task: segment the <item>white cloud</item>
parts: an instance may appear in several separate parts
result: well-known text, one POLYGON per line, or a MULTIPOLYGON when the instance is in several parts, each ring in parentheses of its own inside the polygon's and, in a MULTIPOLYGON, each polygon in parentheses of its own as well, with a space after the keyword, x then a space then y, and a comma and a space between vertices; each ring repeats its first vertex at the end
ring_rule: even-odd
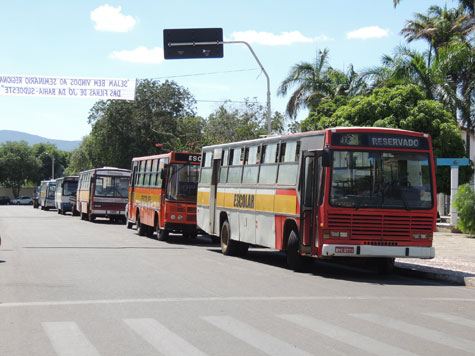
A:
POLYGON ((234 32, 231 35, 231 40, 239 41, 243 41, 247 42, 251 44, 258 44, 271 46, 286 45, 290 45, 296 43, 310 43, 320 41, 327 41, 331 39, 324 35, 314 38, 310 38, 305 36, 298 31, 287 32, 283 32, 278 35, 272 33, 266 32, 259 32, 252 30, 248 30, 250 31, 234 32))
POLYGON ((110 56, 111 58, 116 59, 128 62, 137 63, 158 64, 165 60, 164 59, 163 49, 158 47, 150 49, 142 46, 130 51, 125 50, 121 51, 113 51, 110 56))
POLYGON ((106 4, 99 7, 92 11, 90 15, 90 19, 95 23, 95 29, 99 31, 120 32, 126 32, 131 30, 136 24, 136 20, 132 16, 124 15, 121 12, 122 9, 120 5, 116 8, 107 4, 106 4))
POLYGON ((364 39, 362 40, 373 38, 383 38, 388 36, 389 34, 389 30, 387 30, 383 29, 378 26, 370 26, 368 27, 364 27, 347 33, 346 38, 349 39, 364 39))

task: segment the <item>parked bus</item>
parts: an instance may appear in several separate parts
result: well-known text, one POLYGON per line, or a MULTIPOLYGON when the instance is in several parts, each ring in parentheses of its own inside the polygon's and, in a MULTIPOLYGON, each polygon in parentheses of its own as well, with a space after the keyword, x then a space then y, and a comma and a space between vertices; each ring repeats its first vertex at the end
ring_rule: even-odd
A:
POLYGON ((125 222, 125 207, 127 203, 127 198, 130 175, 130 171, 126 169, 122 169, 111 167, 103 167, 81 172, 79 174, 79 179, 76 202, 76 208, 80 215, 82 220, 94 221, 96 217, 102 217, 109 218, 112 222, 117 220, 125 222))
POLYGON ((222 252, 227 255, 243 255, 251 244, 286 251, 288 264, 295 270, 302 269, 310 257, 326 258, 339 257, 369 257, 383 271, 391 271, 395 257, 434 258, 432 239, 436 224, 436 188, 431 137, 426 134, 394 129, 374 128, 336 128, 319 131, 273 137, 204 147, 198 188, 197 207, 197 221, 200 228, 209 234, 220 238, 222 252))
POLYGON ((41 210, 49 210, 49 208, 55 208, 55 201, 54 203, 55 195, 56 184, 55 180, 43 180, 45 181, 41 181, 40 187, 40 191, 38 201, 41 208, 41 210))
POLYGON ((73 212, 72 211, 72 207, 73 205, 70 201, 70 197, 76 195, 79 176, 68 176, 56 179, 55 205, 57 209, 58 214, 66 215, 64 214, 69 211, 73 212))
POLYGON ((201 155, 196 153, 178 152, 171 152, 166 154, 144 157, 132 158, 132 175, 129 189, 128 212, 128 220, 127 227, 131 228, 134 222, 137 226, 139 235, 153 236, 155 231, 159 240, 166 240, 171 232, 178 232, 190 237, 195 237, 198 233, 196 223, 196 197, 201 155))

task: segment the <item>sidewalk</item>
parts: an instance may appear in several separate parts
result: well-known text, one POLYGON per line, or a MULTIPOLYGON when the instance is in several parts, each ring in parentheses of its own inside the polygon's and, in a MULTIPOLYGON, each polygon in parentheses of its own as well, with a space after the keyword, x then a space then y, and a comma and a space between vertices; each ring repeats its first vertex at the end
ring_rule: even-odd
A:
POLYGON ((415 273, 427 278, 442 280, 470 287, 475 287, 475 238, 472 238, 465 234, 446 232, 434 232, 433 246, 435 247, 435 258, 427 260, 421 259, 396 259, 395 267, 398 273, 415 273))

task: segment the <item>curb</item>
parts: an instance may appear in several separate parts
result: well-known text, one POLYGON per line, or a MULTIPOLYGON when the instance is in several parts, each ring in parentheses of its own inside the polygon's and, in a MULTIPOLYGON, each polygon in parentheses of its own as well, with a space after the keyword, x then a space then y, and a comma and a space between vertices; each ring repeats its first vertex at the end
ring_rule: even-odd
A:
POLYGON ((394 271, 398 274, 413 277, 418 277, 423 278, 443 281, 452 283, 458 285, 469 287, 475 287, 475 276, 471 274, 466 273, 457 271, 442 271, 436 268, 428 267, 418 267, 412 264, 398 263, 398 266, 395 266, 394 271))

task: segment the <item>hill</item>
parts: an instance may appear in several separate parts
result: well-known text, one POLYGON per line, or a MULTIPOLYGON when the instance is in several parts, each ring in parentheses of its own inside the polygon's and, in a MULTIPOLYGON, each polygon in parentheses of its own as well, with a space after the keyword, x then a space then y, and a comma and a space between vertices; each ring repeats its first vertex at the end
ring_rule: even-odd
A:
POLYGON ((71 151, 80 146, 81 141, 76 141, 58 140, 46 138, 39 136, 17 131, 7 130, 0 130, 0 144, 4 143, 8 141, 26 141, 30 146, 35 144, 42 143, 50 143, 55 145, 60 150, 67 151, 71 151))

